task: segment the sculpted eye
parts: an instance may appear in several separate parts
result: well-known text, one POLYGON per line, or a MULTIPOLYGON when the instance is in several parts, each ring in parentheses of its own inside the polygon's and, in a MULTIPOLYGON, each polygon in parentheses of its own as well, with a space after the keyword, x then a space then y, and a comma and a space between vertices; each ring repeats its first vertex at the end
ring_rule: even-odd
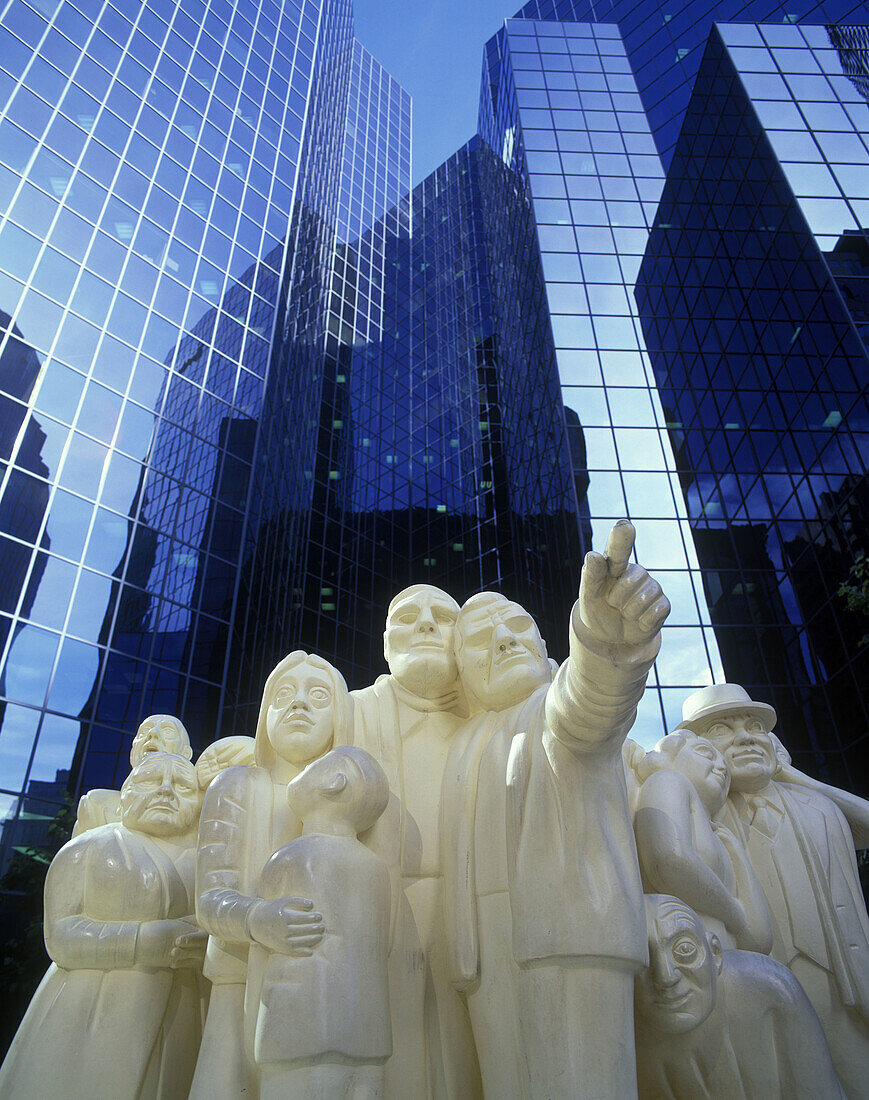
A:
POLYGON ((321 687, 313 687, 309 693, 309 696, 314 703, 322 704, 329 701, 331 697, 331 693, 328 689, 321 687))
POLYGON ((684 938, 677 941, 673 946, 672 950, 674 959, 678 963, 689 963, 695 960, 698 954, 698 948, 696 944, 692 939, 684 938))

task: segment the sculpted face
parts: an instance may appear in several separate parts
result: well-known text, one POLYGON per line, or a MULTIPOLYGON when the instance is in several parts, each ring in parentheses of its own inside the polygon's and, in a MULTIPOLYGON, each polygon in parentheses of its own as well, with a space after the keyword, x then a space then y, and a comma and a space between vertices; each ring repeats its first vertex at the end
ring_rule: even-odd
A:
POLYGON ((505 600, 463 611, 459 626, 460 642, 457 655, 461 677, 466 690, 488 709, 503 709, 525 699, 538 687, 550 681, 551 673, 545 646, 533 619, 520 605, 505 600))
POLYGON ((672 768, 680 773, 692 784, 710 813, 714 813, 725 804, 730 785, 730 776, 725 758, 713 744, 702 739, 688 732, 684 737, 684 743, 672 762, 672 768))
POLYGON ((424 698, 436 698, 454 687, 457 671, 453 648, 455 624, 459 609, 452 598, 434 587, 419 585, 396 597, 388 615, 384 637, 384 652, 391 673, 404 688, 424 698))
POLYGON ((290 669, 281 676, 273 686, 266 717, 266 725, 268 738, 277 756, 295 765, 301 765, 318 757, 330 747, 334 732, 334 687, 326 671, 305 662, 290 669))
POLYGON ((720 951, 716 937, 709 937, 695 913, 675 898, 663 896, 647 896, 646 903, 650 960, 649 968, 637 977, 635 989, 635 1007, 642 1026, 670 1034, 680 1034, 693 1030, 708 1018, 716 1004, 720 951))
POLYGON ((774 744, 762 721, 751 714, 738 714, 734 713, 716 717, 710 726, 703 732, 703 736, 723 755, 730 772, 732 789, 742 793, 750 793, 762 790, 771 780, 778 768, 774 744))
POLYGON ((121 818, 124 825, 131 829, 154 836, 169 836, 185 832, 193 826, 200 812, 201 796, 195 769, 186 759, 177 755, 149 753, 141 764, 135 767, 121 788, 121 818))
POLYGON ((190 760, 192 753, 187 732, 182 723, 172 715, 152 715, 145 719, 139 727, 132 744, 130 758, 132 767, 136 767, 149 753, 167 753, 181 755, 190 760))

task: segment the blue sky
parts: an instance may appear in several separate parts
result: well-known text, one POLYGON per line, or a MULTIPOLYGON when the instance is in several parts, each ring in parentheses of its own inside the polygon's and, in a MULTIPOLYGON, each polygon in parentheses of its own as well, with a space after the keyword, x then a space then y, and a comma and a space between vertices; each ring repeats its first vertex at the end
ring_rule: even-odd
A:
POLYGON ((500 28, 504 19, 512 16, 523 5, 521 0, 355 0, 356 37, 411 94, 413 101, 413 144, 412 157, 413 183, 419 182, 475 133, 484 42, 500 28))

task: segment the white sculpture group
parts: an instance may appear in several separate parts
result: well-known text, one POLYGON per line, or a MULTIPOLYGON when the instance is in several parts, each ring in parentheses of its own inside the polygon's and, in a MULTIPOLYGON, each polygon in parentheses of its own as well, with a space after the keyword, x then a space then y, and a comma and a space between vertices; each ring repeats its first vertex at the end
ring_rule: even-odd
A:
POLYGON ((339 672, 319 656, 291 652, 266 681, 255 737, 216 741, 192 768, 187 736, 178 720, 159 715, 142 723, 122 792, 94 791, 82 798, 76 836, 57 855, 46 881, 45 934, 52 963, 0 1071, 0 1095, 14 1097, 464 1098, 791 1097, 869 1097, 869 930, 853 853, 869 834, 869 804, 797 773, 773 731, 775 712, 732 684, 704 688, 687 698, 683 724, 649 753, 627 740, 670 606, 658 585, 631 557, 635 532, 626 521, 613 528, 605 554, 588 554, 570 621, 570 656, 557 670, 528 612, 497 593, 480 593, 460 607, 440 589, 418 584, 398 594, 389 607, 383 645, 390 674, 351 694, 339 672))

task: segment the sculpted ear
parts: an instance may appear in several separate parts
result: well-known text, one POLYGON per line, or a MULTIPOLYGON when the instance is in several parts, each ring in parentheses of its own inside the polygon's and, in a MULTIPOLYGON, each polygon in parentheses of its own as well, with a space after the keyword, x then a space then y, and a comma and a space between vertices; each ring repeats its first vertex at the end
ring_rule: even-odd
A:
POLYGON ((383 636, 383 651, 384 657, 388 666, 389 662, 389 647, 387 639, 387 633, 388 632, 384 631, 383 636))
POLYGON ((707 937, 710 949, 715 960, 716 968, 717 973, 720 975, 723 963, 723 953, 720 941, 718 937, 715 933, 708 933, 707 937))
POLYGON ((329 781, 321 786, 320 790, 328 796, 336 797, 346 788, 348 780, 346 774, 339 772, 334 775, 329 781))

